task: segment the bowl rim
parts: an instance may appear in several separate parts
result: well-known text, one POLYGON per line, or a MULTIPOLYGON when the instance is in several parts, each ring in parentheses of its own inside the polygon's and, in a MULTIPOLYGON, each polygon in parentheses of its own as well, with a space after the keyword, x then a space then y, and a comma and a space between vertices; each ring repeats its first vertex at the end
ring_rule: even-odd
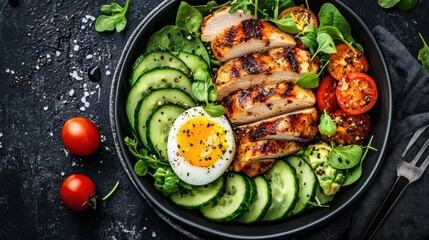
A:
POLYGON ((117 116, 118 104, 117 98, 121 75, 124 70, 125 60, 130 53, 131 47, 135 45, 138 38, 142 33, 149 21, 151 19, 170 4, 174 5, 182 0, 164 0, 148 14, 143 18, 133 31, 126 43, 119 59, 112 79, 109 102, 109 119, 114 143, 118 157, 129 179, 132 183, 139 193, 154 210, 157 215, 172 227, 186 236, 195 239, 201 239, 198 233, 203 232, 218 236, 239 239, 261 239, 285 237, 299 234, 305 229, 313 230, 318 227, 332 220, 347 209, 364 194, 377 174, 384 160, 388 140, 390 133, 392 117, 392 96, 390 76, 383 54, 378 43, 367 26, 359 16, 345 4, 338 0, 326 0, 337 6, 339 6, 347 12, 367 34, 367 39, 375 46, 376 54, 381 57, 381 65, 384 70, 386 76, 388 108, 387 122, 385 127, 386 133, 373 169, 372 169, 362 185, 350 198, 337 208, 312 222, 290 231, 273 234, 268 233, 264 236, 256 236, 221 233, 195 223, 171 213, 151 197, 146 195, 141 186, 134 178, 126 162, 125 157, 118 134, 119 121, 117 116), (195 231, 188 230, 187 227, 195 229, 195 231))

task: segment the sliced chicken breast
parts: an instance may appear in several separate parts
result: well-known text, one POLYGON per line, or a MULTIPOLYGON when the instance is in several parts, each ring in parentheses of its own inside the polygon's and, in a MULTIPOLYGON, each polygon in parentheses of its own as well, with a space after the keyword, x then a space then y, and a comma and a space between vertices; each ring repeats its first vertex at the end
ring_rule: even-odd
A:
POLYGON ((204 18, 201 28, 201 40, 205 42, 211 42, 214 38, 225 30, 225 29, 237 24, 244 20, 248 19, 252 19, 254 18, 250 11, 247 11, 245 14, 242 10, 238 10, 232 13, 229 13, 230 7, 226 7, 217 10, 204 18))
POLYGON ((305 89, 298 86, 291 82, 282 82, 278 84, 262 86, 258 85, 247 89, 236 91, 226 97, 220 102, 225 108, 225 115, 231 123, 238 125, 246 124, 249 123, 290 112, 311 107, 316 103, 315 95, 312 90, 305 89))
POLYGON ((230 168, 232 171, 245 173, 247 176, 252 177, 263 174, 269 170, 273 165, 275 163, 275 159, 255 159, 253 160, 234 160, 230 166, 230 168))
POLYGON ((217 91, 218 100, 222 99, 233 92, 240 89, 247 89, 256 85, 268 85, 277 84, 281 82, 288 81, 294 82, 306 73, 311 72, 317 73, 321 63, 316 59, 310 62, 311 56, 309 52, 298 48, 286 47, 272 49, 265 53, 257 53, 230 60, 220 67, 213 81, 217 91))
POLYGON ((234 171, 243 171, 239 166, 245 166, 246 164, 240 162, 254 161, 265 160, 269 160, 284 156, 290 155, 295 153, 304 148, 301 143, 290 141, 285 142, 273 140, 263 140, 259 141, 242 143, 237 146, 235 157, 232 164, 234 171))
POLYGON ((263 51, 273 48, 280 47, 294 47, 296 43, 293 36, 282 31, 270 23, 264 20, 247 19, 226 29, 215 37, 211 43, 211 47, 214 57, 219 61, 224 62, 234 58, 240 57, 251 53, 263 51))
POLYGON ((266 140, 291 141, 307 142, 313 139, 317 133, 318 129, 318 112, 314 107, 278 116, 250 124, 239 126, 234 128, 237 140, 239 144, 251 141, 266 140))

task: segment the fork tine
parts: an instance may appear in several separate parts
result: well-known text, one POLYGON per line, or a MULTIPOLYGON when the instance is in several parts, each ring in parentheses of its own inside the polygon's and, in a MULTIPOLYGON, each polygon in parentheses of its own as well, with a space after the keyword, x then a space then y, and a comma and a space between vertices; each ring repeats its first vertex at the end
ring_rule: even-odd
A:
MULTIPOLYGON (((411 147, 417 140, 420 136, 426 129, 427 127, 428 129, 429 125, 427 125, 421 128, 416 131, 411 139, 408 144, 402 155, 402 158, 404 158, 406 154, 411 147)), ((413 160, 414 161, 416 158, 413 160)))
POLYGON ((421 157, 429 145, 429 138, 428 138, 417 154, 414 158, 410 163, 414 164, 418 163, 417 162, 421 157))
POLYGON ((428 167, 429 163, 429 154, 421 165, 420 168, 424 169, 423 170, 423 171, 428 167))

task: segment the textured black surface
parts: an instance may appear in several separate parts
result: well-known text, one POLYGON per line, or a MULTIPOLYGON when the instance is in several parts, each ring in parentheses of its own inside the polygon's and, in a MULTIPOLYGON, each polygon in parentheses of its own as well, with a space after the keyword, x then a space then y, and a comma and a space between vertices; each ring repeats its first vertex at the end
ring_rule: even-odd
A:
MULTIPOLYGON (((127 27, 122 33, 96 33, 92 16, 99 16, 99 6, 110 1, 46 0, 36 1, 22 0, 13 8, 8 1, 2 1, 0 11, 0 201, 0 239, 40 239, 58 237, 67 239, 176 239, 184 237, 159 218, 133 187, 117 158, 112 139, 108 114, 108 102, 112 76, 123 47, 128 37, 143 17, 162 1, 131 0, 127 27), (108 193, 118 179, 121 183, 117 191, 104 203, 99 197, 99 208, 94 212, 74 213, 64 206, 59 196, 59 188, 63 180, 72 173, 83 173, 93 178, 101 197, 108 193), (61 140, 61 128, 65 120, 75 116, 83 116, 92 120, 99 126, 103 139, 101 149, 93 156, 83 159, 68 153, 64 150, 61 140), (98 83, 90 81, 87 76, 88 68, 100 66, 103 79, 98 83)), ((418 36, 419 31, 429 41, 428 15, 429 11, 429 1, 422 1, 416 10, 405 13, 396 9, 390 10, 380 9, 376 0, 348 1, 343 2, 353 9, 371 29, 378 25, 383 26, 402 42, 415 58, 422 44, 418 36)))

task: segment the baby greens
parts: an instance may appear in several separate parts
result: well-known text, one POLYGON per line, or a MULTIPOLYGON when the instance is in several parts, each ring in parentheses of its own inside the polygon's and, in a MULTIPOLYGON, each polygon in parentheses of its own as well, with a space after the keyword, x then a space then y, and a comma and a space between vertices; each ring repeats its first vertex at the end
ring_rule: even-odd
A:
MULTIPOLYGON (((152 35, 148 42, 146 50, 167 50, 174 51, 178 50, 199 55, 210 65, 211 60, 207 51, 204 45, 199 38, 200 34, 199 30, 203 20, 203 16, 197 9, 185 2, 181 2, 176 18, 176 25, 169 25, 152 35)), ((193 75, 195 81, 192 85, 192 92, 197 100, 204 103, 204 108, 212 117, 218 117, 224 114, 224 107, 214 104, 217 98, 216 90, 213 84, 211 75, 208 69, 199 68, 193 75)))
POLYGON ((386 9, 394 7, 396 4, 400 10, 405 11, 409 11, 413 9, 418 5, 419 1, 420 0, 378 0, 379 7, 386 8, 386 9))
POLYGON ((116 3, 111 3, 108 5, 102 5, 100 9, 104 15, 101 15, 96 19, 95 26, 96 31, 100 32, 107 31, 113 31, 115 28, 117 32, 121 32, 125 27, 127 22, 126 16, 125 16, 128 9, 129 4, 129 0, 126 0, 125 5, 126 6, 122 7, 116 3))
POLYGON ((332 148, 332 150, 329 155, 329 164, 335 168, 338 169, 349 169, 359 164, 362 156, 362 147, 358 145, 349 145, 345 146, 338 146, 334 148, 332 148))
POLYGON ((139 148, 137 141, 127 137, 124 140, 126 145, 131 153, 138 160, 134 167, 134 171, 137 175, 142 176, 149 174, 155 178, 155 186, 158 190, 162 191, 165 196, 169 196, 179 190, 179 185, 188 189, 193 189, 190 185, 185 183, 178 178, 173 172, 168 162, 164 161, 157 160, 154 156, 150 156, 148 151, 143 148, 139 148))
POLYGON ((199 5, 193 6, 194 8, 200 12, 203 16, 207 16, 208 15, 212 12, 220 8, 230 5, 231 1, 229 1, 225 3, 220 5, 215 2, 217 1, 208 1, 207 4, 203 5, 199 5))
POLYGON ((306 73, 301 77, 296 80, 295 84, 299 86, 300 87, 308 89, 313 89, 319 86, 320 76, 323 72, 323 71, 329 62, 329 61, 325 63, 325 64, 320 70, 318 73, 308 72, 306 73))
POLYGON ((329 137, 335 134, 336 132, 336 126, 334 122, 327 112, 326 111, 321 115, 320 120, 320 122, 318 126, 318 129, 321 134, 329 136, 329 137))
POLYGON ((363 154, 359 163, 359 164, 352 168, 346 170, 344 174, 345 175, 345 179, 342 185, 343 186, 347 186, 355 182, 361 177, 362 173, 362 164, 369 150, 377 151, 378 150, 372 147, 371 146, 374 136, 372 135, 366 147, 363 148, 365 148, 365 152, 363 154))
POLYGON ((429 72, 429 47, 422 35, 419 32, 419 35, 423 43, 423 47, 424 48, 420 49, 418 56, 418 60, 420 60, 424 68, 429 72))

